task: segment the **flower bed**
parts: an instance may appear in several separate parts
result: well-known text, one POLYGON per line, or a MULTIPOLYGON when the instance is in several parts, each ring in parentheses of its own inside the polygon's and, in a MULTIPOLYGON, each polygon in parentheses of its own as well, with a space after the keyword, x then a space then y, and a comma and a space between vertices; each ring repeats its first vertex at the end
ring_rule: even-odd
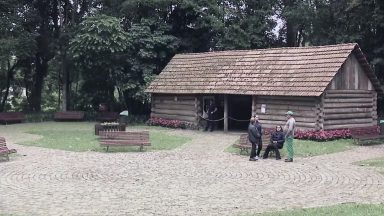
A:
POLYGON ((147 122, 148 125, 155 126, 159 126, 172 128, 191 129, 195 130, 198 129, 197 125, 193 123, 189 122, 176 120, 172 120, 160 118, 152 117, 147 122))
POLYGON ((299 130, 295 132, 295 138, 298 139, 306 140, 321 141, 327 141, 339 139, 346 139, 351 138, 351 133, 349 129, 340 129, 338 130, 328 130, 314 131, 316 130, 301 131, 299 130))

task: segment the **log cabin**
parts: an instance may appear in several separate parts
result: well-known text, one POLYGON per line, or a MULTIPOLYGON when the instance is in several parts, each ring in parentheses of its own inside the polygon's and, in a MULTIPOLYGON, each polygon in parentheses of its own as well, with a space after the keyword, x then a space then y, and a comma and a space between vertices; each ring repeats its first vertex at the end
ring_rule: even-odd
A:
POLYGON ((285 113, 289 110, 294 112, 298 128, 305 130, 322 130, 361 127, 377 125, 377 96, 383 94, 383 89, 361 50, 358 44, 354 43, 333 45, 305 47, 293 47, 251 50, 239 50, 184 54, 176 54, 168 64, 149 86, 146 91, 152 95, 151 117, 185 121, 198 125, 201 120, 203 109, 209 100, 214 100, 219 110, 216 119, 224 119, 217 125, 225 131, 246 128, 250 117, 257 114, 264 127, 271 128, 285 123, 285 113))

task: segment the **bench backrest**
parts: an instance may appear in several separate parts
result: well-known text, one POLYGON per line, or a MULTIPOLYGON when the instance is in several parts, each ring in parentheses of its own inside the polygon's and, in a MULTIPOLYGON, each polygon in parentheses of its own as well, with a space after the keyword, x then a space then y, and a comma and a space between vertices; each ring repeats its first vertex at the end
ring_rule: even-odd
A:
POLYGON ((6 142, 4 137, 0 137, 0 149, 2 147, 6 147, 6 142))
POLYGON ((101 140, 134 140, 139 141, 137 140, 144 141, 149 141, 149 131, 139 131, 135 132, 117 131, 100 131, 99 134, 101 140))
POLYGON ((353 136, 363 136, 378 135, 380 132, 379 127, 375 126, 370 126, 368 127, 351 128, 349 129, 353 138, 353 136))
MULTIPOLYGON (((243 133, 245 134, 240 134, 239 144, 244 145, 251 145, 251 144, 248 138, 248 134, 243 133)), ((271 134, 269 133, 263 133, 262 138, 262 143, 265 144, 269 144, 271 136, 271 134)))
POLYGON ((113 118, 118 119, 119 117, 119 113, 115 112, 100 112, 98 115, 99 118, 113 118))
POLYGON ((61 112, 57 112, 54 114, 54 118, 80 118, 80 119, 84 118, 85 113, 82 111, 59 111, 61 112))
POLYGON ((24 119, 25 117, 24 113, 20 112, 0 112, 0 119, 24 119))

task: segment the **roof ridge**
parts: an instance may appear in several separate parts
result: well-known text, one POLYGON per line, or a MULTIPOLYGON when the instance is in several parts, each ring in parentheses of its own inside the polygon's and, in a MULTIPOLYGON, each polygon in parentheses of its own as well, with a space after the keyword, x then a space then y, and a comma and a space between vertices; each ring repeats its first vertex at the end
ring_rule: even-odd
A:
POLYGON ((334 44, 326 45, 312 46, 294 47, 277 47, 269 48, 257 49, 239 50, 228 50, 214 51, 206 52, 188 53, 179 53, 175 55, 191 55, 210 54, 216 53, 235 52, 240 52, 240 53, 253 51, 257 51, 276 50, 285 50, 304 49, 322 48, 335 47, 354 46, 353 48, 358 44, 354 42, 352 43, 334 44))

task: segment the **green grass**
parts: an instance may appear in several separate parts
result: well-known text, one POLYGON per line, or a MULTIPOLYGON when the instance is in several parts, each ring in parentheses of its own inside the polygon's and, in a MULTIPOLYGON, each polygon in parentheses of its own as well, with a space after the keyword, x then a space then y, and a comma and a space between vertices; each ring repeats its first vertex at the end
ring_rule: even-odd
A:
POLYGON ((254 216, 332 216, 380 216, 384 215, 384 204, 358 204, 351 203, 347 204, 341 204, 333 206, 325 207, 314 208, 300 209, 291 210, 287 211, 258 214, 254 214, 254 216))
POLYGON ((367 140, 359 143, 359 145, 369 146, 374 145, 379 145, 384 143, 384 139, 375 139, 373 140, 367 140))
MULTIPOLYGON (((23 141, 18 143, 25 145, 64 150, 81 152, 84 151, 105 151, 104 147, 100 147, 97 137, 94 134, 94 123, 80 122, 59 122, 61 123, 53 122, 49 123, 42 123, 26 124, 18 126, 19 125, 10 125, 14 128, 6 128, 12 130, 14 134, 15 131, 33 134, 42 136, 41 139, 30 141, 23 141)), ((128 127, 128 130, 133 130, 137 129, 150 131, 150 136, 151 146, 145 148, 147 151, 168 150, 174 149, 182 145, 191 140, 191 137, 170 135, 166 133, 170 131, 166 129, 162 130, 146 126, 128 127)), ((109 149, 110 152, 134 152, 139 151, 139 146, 133 146, 131 147, 114 147, 109 149)))
POLYGON ((294 140, 294 145, 295 155, 300 156, 306 157, 309 156, 314 156, 318 155, 329 154, 344 151, 353 148, 353 140, 351 139, 339 139, 341 140, 336 140, 324 142, 318 142, 306 140, 294 140))
POLYGON ((377 167, 384 168, 384 157, 380 158, 372 159, 368 160, 359 162, 360 165, 365 166, 372 166, 377 167))
MULTIPOLYGON (((328 154, 344 151, 353 148, 353 140, 349 139, 333 140, 334 141, 322 142, 318 142, 306 140, 299 140, 295 139, 294 142, 294 150, 295 156, 304 157, 328 154)), ((236 148, 231 145, 224 151, 232 153, 239 154, 240 150, 236 148)), ((286 155, 286 149, 284 145, 284 148, 280 150, 282 157, 286 155)), ((247 154, 243 152, 242 155, 249 155, 247 154)))
POLYGON ((380 158, 371 159, 357 162, 353 164, 355 164, 361 166, 369 166, 378 168, 379 172, 384 174, 384 157, 380 157, 380 158))

